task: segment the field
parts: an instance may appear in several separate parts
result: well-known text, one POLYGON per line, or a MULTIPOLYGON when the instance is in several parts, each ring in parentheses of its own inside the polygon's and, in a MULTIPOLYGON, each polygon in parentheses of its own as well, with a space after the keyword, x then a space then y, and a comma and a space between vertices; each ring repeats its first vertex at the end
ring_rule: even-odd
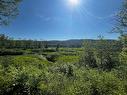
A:
MULTIPOLYGON (((123 74, 122 70, 115 66, 114 69, 110 70, 109 67, 104 66, 102 66, 108 68, 106 69, 100 68, 98 63, 98 67, 93 67, 94 65, 85 65, 85 60, 82 59, 87 59, 86 61, 88 61, 86 64, 91 60, 91 59, 90 55, 87 55, 89 59, 86 58, 84 54, 85 50, 85 48, 54 48, 49 47, 51 48, 41 49, 42 48, 34 49, 8 49, 2 48, 0 54, 1 54, 0 59, 0 94, 3 95, 126 95, 126 83, 126 70, 127 69, 123 68, 125 71, 123 74), (120 70, 124 77, 121 82, 121 78, 118 78, 121 76, 120 71, 120 70)), ((115 52, 116 59, 118 59, 118 56, 119 52, 115 52)), ((114 63, 109 63, 112 64, 114 63)))
POLYGON ((126 64, 126 48, 122 48, 120 41, 114 40, 104 40, 106 39, 94 40, 81 40, 57 41, 44 41, 22 40, 12 40, 8 39, 5 35, 1 35, 0 48, 0 95, 127 95, 127 89, 126 87, 127 83, 127 78, 126 71, 127 73, 126 64))
MULTIPOLYGON (((79 61, 79 55, 82 50, 83 49, 77 48, 60 48, 59 51, 56 52, 55 48, 50 48, 45 50, 39 49, 28 49, 24 50, 18 49, 17 50, 11 49, 3 49, 1 50, 0 63, 0 90, 1 88, 0 93, 5 95, 5 94, 7 95, 11 93, 17 93, 28 94, 28 92, 26 91, 30 90, 30 93, 34 93, 34 95, 39 95, 39 93, 45 93, 45 94, 50 92, 51 93, 58 93, 56 92, 51 92, 47 90, 49 90, 58 89, 59 87, 54 88, 54 86, 59 84, 55 84, 55 82, 53 82, 55 77, 56 76, 58 75, 59 77, 64 75, 62 73, 66 74, 67 72, 68 66, 70 66, 79 61), (60 70, 59 67, 61 68, 60 76, 59 75, 58 71, 60 70), (66 71, 64 73, 62 70, 62 69, 66 71), (45 83, 48 81, 50 81, 49 83, 45 83), (51 85, 50 88, 47 86, 51 85), (65 65, 67 66, 62 66, 65 65), (55 85, 53 85, 54 83, 55 85), (79 53, 76 53, 77 52, 79 53), (60 66, 57 66, 58 65, 60 66)), ((58 79, 57 81, 59 81, 58 79)))

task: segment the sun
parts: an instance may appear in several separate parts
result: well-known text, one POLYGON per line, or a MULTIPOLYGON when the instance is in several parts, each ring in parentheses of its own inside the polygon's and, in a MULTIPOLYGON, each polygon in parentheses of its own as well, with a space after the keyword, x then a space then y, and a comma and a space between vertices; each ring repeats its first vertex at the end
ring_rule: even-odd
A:
POLYGON ((79 4, 79 0, 69 0, 70 5, 73 6, 77 6, 79 4))

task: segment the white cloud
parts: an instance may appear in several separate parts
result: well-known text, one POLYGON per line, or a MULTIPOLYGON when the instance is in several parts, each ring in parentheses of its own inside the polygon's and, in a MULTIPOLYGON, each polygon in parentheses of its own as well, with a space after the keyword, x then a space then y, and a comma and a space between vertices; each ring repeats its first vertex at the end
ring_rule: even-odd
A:
POLYGON ((42 14, 38 14, 35 16, 39 18, 43 21, 47 21, 45 22, 52 21, 61 21, 63 19, 60 17, 54 17, 46 16, 42 14))

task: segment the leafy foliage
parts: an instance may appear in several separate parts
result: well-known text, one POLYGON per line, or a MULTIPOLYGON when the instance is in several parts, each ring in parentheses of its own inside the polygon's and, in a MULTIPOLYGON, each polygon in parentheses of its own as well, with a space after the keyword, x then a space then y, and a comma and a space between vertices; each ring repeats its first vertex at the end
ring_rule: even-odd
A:
POLYGON ((12 19, 16 16, 18 15, 18 8, 19 2, 22 0, 0 0, 0 25, 7 25, 11 19, 12 19))

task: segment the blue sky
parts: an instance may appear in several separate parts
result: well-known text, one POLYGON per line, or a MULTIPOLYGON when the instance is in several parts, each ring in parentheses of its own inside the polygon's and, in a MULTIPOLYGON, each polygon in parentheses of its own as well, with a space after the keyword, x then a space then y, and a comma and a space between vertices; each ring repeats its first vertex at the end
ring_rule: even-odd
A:
POLYGON ((122 0, 79 0, 79 4, 72 6, 69 1, 70 0, 23 0, 23 1, 20 6, 20 15, 15 19, 13 21, 9 26, 4 26, 0 27, 0 33, 3 33, 7 35, 16 39, 20 38, 24 39, 51 40, 57 40, 76 39, 96 39, 98 35, 103 35, 105 38, 110 39, 115 39, 120 35, 116 34, 113 34, 109 33, 112 29, 112 28, 115 24, 115 20, 114 16, 119 10, 122 5, 122 0))

